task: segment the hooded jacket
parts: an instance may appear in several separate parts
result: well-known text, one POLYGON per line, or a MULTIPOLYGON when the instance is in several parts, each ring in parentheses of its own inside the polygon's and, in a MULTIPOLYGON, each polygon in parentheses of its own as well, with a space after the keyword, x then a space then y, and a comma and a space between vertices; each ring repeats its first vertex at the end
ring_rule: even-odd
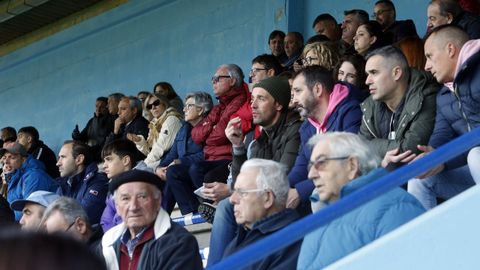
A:
MULTIPOLYGON (((20 168, 6 175, 6 179, 8 186, 7 200, 11 204, 14 200, 25 199, 33 192, 39 190, 55 192, 57 186, 53 180, 45 171, 43 163, 35 159, 29 154, 27 158, 20 168)), ((15 218, 18 222, 22 216, 22 211, 15 211, 15 218)))
MULTIPOLYGON (((437 148, 453 139, 466 133, 480 125, 480 40, 469 40, 461 49, 454 80, 452 84, 447 84, 440 90, 437 96, 437 111, 435 125, 429 144, 433 147, 437 148), (448 88, 451 85, 452 89, 448 88)), ((445 163, 446 169, 451 169, 466 165, 466 158, 467 152, 445 163)))
POLYGON ((369 141, 371 146, 380 157, 383 157, 387 151, 400 147, 400 153, 409 150, 418 153, 417 145, 423 145, 427 144, 434 127, 436 111, 436 96, 437 92, 440 87, 435 81, 432 75, 426 72, 411 69, 411 73, 408 88, 404 98, 405 98, 403 109, 400 114, 398 126, 395 131, 395 139, 391 140, 382 137, 380 130, 381 122, 381 110, 380 106, 385 106, 379 101, 374 101, 371 96, 364 101, 361 105, 363 116, 359 134, 369 141))
POLYGON ((323 125, 317 123, 314 127, 314 121, 304 121, 299 131, 301 143, 299 152, 294 165, 288 177, 291 187, 295 188, 299 194, 301 201, 304 203, 308 202, 308 199, 314 188, 313 182, 308 179, 308 171, 307 167, 309 162, 312 150, 307 144, 309 139, 317 133, 331 131, 342 131, 354 133, 358 132, 360 126, 362 114, 360 108, 357 92, 360 90, 354 89, 352 85, 343 83, 337 83, 334 88, 332 95, 339 91, 348 94, 335 102, 335 106, 331 106, 326 110, 331 113, 327 114, 328 118, 323 121, 323 125))

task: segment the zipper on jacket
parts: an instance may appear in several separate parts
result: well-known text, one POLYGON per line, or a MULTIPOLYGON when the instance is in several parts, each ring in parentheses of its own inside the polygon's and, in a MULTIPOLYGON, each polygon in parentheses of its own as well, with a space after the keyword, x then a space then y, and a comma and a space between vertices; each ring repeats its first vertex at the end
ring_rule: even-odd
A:
POLYGON ((362 119, 366 126, 369 131, 372 135, 372 137, 373 135, 376 139, 377 137, 373 132, 369 126, 366 120, 365 119, 365 115, 363 115, 362 119))
POLYGON ((471 127, 467 117, 463 109, 463 107, 457 90, 458 90, 457 86, 454 82, 454 96, 456 97, 458 104, 459 109, 461 114, 467 125, 467 129, 469 133, 470 132, 472 128, 471 127))

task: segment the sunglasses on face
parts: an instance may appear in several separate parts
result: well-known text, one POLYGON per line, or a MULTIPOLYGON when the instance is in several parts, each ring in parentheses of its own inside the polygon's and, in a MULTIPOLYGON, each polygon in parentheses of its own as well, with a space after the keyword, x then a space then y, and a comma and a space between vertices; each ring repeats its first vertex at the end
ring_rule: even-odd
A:
POLYGON ((148 104, 147 103, 146 109, 149 110, 150 110, 154 107, 156 107, 160 105, 160 100, 157 99, 157 100, 152 103, 148 104))

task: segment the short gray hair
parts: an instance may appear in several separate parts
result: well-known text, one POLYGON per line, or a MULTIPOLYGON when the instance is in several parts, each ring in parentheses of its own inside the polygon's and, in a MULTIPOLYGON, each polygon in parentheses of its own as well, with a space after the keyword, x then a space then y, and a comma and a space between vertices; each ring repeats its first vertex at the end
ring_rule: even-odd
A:
POLYGON ((125 96, 124 98, 123 96, 121 100, 128 100, 129 104, 129 105, 132 110, 136 108, 137 110, 137 115, 135 116, 142 116, 143 112, 142 102, 137 97, 133 96, 125 96))
POLYGON ((315 135, 308 142, 309 146, 313 147, 321 141, 328 141, 328 146, 332 156, 348 156, 357 158, 359 166, 359 174, 364 175, 379 167, 380 163, 380 158, 359 135, 346 132, 327 132, 327 133, 315 135))
POLYGON ((257 188, 262 189, 271 190, 275 196, 275 205, 284 208, 286 207, 287 198, 289 189, 289 184, 287 176, 287 167, 280 163, 270 160, 254 158, 246 161, 243 164, 240 171, 243 171, 253 169, 258 169, 258 174, 256 180, 257 188))
POLYGON ((196 91, 196 92, 189 93, 186 95, 185 102, 190 98, 193 98, 196 106, 201 107, 203 110, 203 114, 202 114, 204 117, 207 116, 210 111, 213 107, 213 102, 212 97, 208 93, 200 91, 196 91))
POLYGON ((43 224, 50 216, 56 212, 59 212, 63 217, 66 223, 70 224, 74 223, 77 218, 83 219, 86 223, 90 229, 90 223, 87 215, 81 204, 76 200, 72 198, 68 197, 64 197, 62 196, 49 205, 45 211, 42 221, 43 224))
POLYGON ((230 77, 234 78, 236 80, 235 85, 235 87, 239 87, 242 86, 244 78, 244 76, 243 72, 239 66, 235 64, 224 64, 226 65, 222 65, 218 68, 223 68, 227 69, 227 71, 230 77))

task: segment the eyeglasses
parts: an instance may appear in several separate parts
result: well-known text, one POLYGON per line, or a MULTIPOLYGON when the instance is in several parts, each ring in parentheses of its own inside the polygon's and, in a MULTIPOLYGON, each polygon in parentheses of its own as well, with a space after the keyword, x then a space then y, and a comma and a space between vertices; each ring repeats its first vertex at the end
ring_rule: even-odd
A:
POLYGON ((250 74, 256 74, 260 71, 264 71, 269 69, 265 68, 253 68, 250 70, 250 74))
POLYGON ((320 157, 316 160, 312 162, 313 161, 309 161, 308 167, 308 171, 310 171, 313 166, 317 171, 321 170, 325 168, 327 162, 331 160, 342 160, 347 159, 350 157, 348 156, 345 156, 341 157, 320 157))
POLYGON ((154 107, 155 107, 159 106, 161 102, 159 102, 161 101, 157 99, 157 100, 152 103, 148 104, 147 103, 146 109, 149 110, 150 110, 154 107))
POLYGON ((236 193, 239 197, 244 198, 250 193, 263 192, 268 191, 265 189, 233 189, 232 191, 232 195, 236 193))
POLYGON ((371 17, 372 19, 376 19, 379 15, 381 15, 386 12, 393 11, 390 9, 387 9, 383 10, 377 10, 379 11, 375 13, 375 12, 373 13, 371 17))
POLYGON ((231 76, 227 75, 219 75, 217 76, 213 76, 211 79, 213 83, 218 83, 221 78, 231 78, 231 76))
POLYGON ((185 104, 184 107, 184 109, 189 110, 193 107, 197 107, 197 105, 193 104, 185 104))
POLYGON ((302 59, 302 64, 305 65, 311 65, 313 61, 315 61, 319 59, 320 58, 311 57, 307 57, 302 59))

